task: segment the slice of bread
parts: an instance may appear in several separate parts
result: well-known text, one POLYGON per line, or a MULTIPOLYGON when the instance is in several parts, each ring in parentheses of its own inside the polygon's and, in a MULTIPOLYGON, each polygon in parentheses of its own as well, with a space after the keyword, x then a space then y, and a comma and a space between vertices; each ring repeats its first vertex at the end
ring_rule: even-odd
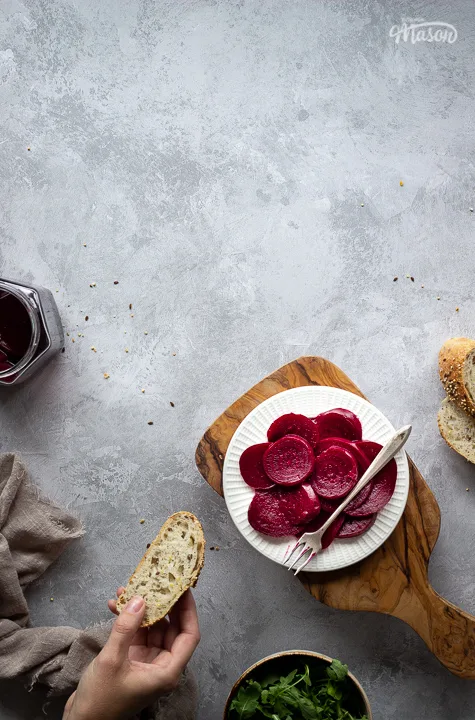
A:
POLYGON ((120 613, 128 601, 135 595, 140 595, 146 600, 146 610, 141 627, 148 627, 165 617, 173 606, 188 588, 195 586, 204 562, 205 540, 202 527, 197 518, 189 512, 181 511, 169 517, 148 549, 130 579, 124 592, 117 601, 117 611, 120 613))
POLYGON ((442 383, 449 399, 470 415, 475 416, 475 340, 462 337, 449 339, 442 347, 439 354, 439 372, 442 383))
POLYGON ((442 402, 438 415, 438 425, 440 433, 449 446, 469 461, 475 464, 475 418, 469 415, 456 404, 446 397, 442 402))

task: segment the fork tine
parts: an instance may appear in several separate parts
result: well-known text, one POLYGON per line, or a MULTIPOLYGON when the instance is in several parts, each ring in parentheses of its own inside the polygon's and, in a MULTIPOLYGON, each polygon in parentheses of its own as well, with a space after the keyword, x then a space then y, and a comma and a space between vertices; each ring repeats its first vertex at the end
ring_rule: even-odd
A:
POLYGON ((287 560, 289 560, 292 555, 301 543, 301 539, 298 539, 296 543, 292 546, 291 542, 288 544, 283 560, 284 564, 287 560))
POLYGON ((303 549, 301 551, 297 556, 290 566, 289 565, 288 570, 292 570, 293 568, 303 555, 309 551, 311 551, 310 547, 304 543, 303 549))
POLYGON ((308 558, 297 568, 293 576, 297 576, 301 570, 303 570, 311 560, 315 557, 317 553, 314 551, 312 551, 308 558))

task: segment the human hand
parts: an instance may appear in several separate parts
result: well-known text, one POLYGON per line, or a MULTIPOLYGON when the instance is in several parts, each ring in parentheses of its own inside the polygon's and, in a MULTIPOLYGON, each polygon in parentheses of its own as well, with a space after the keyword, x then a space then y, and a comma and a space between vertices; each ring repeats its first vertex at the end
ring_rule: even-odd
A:
MULTIPOLYGON (((140 628, 145 610, 145 601, 139 597, 132 598, 115 621, 109 638, 103 649, 88 667, 81 679, 77 689, 69 699, 65 707, 63 720, 124 720, 151 704, 160 696, 175 689, 185 668, 200 640, 199 626, 195 603, 189 589, 171 610, 167 619, 163 619, 150 628, 140 628)), ((116 600, 108 600, 109 610, 117 614, 116 600)), ((117 598, 124 591, 122 587, 117 590, 117 598)))

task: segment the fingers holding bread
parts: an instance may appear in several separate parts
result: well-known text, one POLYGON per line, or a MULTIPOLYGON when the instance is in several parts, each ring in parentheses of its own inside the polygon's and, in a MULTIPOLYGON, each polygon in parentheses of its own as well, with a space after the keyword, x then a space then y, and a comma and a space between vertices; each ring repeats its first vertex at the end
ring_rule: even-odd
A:
POLYGON ((146 603, 146 610, 141 627, 148 627, 156 623, 167 615, 172 608, 188 589, 195 586, 204 563, 205 540, 201 524, 193 514, 183 511, 171 516, 165 523, 139 563, 126 588, 122 588, 117 601, 109 601, 109 609, 120 614, 130 598, 136 595, 143 597, 146 603))

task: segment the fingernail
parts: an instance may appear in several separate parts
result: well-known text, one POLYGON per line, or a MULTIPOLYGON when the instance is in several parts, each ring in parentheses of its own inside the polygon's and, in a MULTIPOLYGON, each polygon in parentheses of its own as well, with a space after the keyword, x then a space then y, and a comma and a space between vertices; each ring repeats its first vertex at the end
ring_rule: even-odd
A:
POLYGON ((142 608, 144 603, 144 599, 139 596, 135 596, 128 602, 125 608, 126 611, 132 613, 138 613, 142 608))

